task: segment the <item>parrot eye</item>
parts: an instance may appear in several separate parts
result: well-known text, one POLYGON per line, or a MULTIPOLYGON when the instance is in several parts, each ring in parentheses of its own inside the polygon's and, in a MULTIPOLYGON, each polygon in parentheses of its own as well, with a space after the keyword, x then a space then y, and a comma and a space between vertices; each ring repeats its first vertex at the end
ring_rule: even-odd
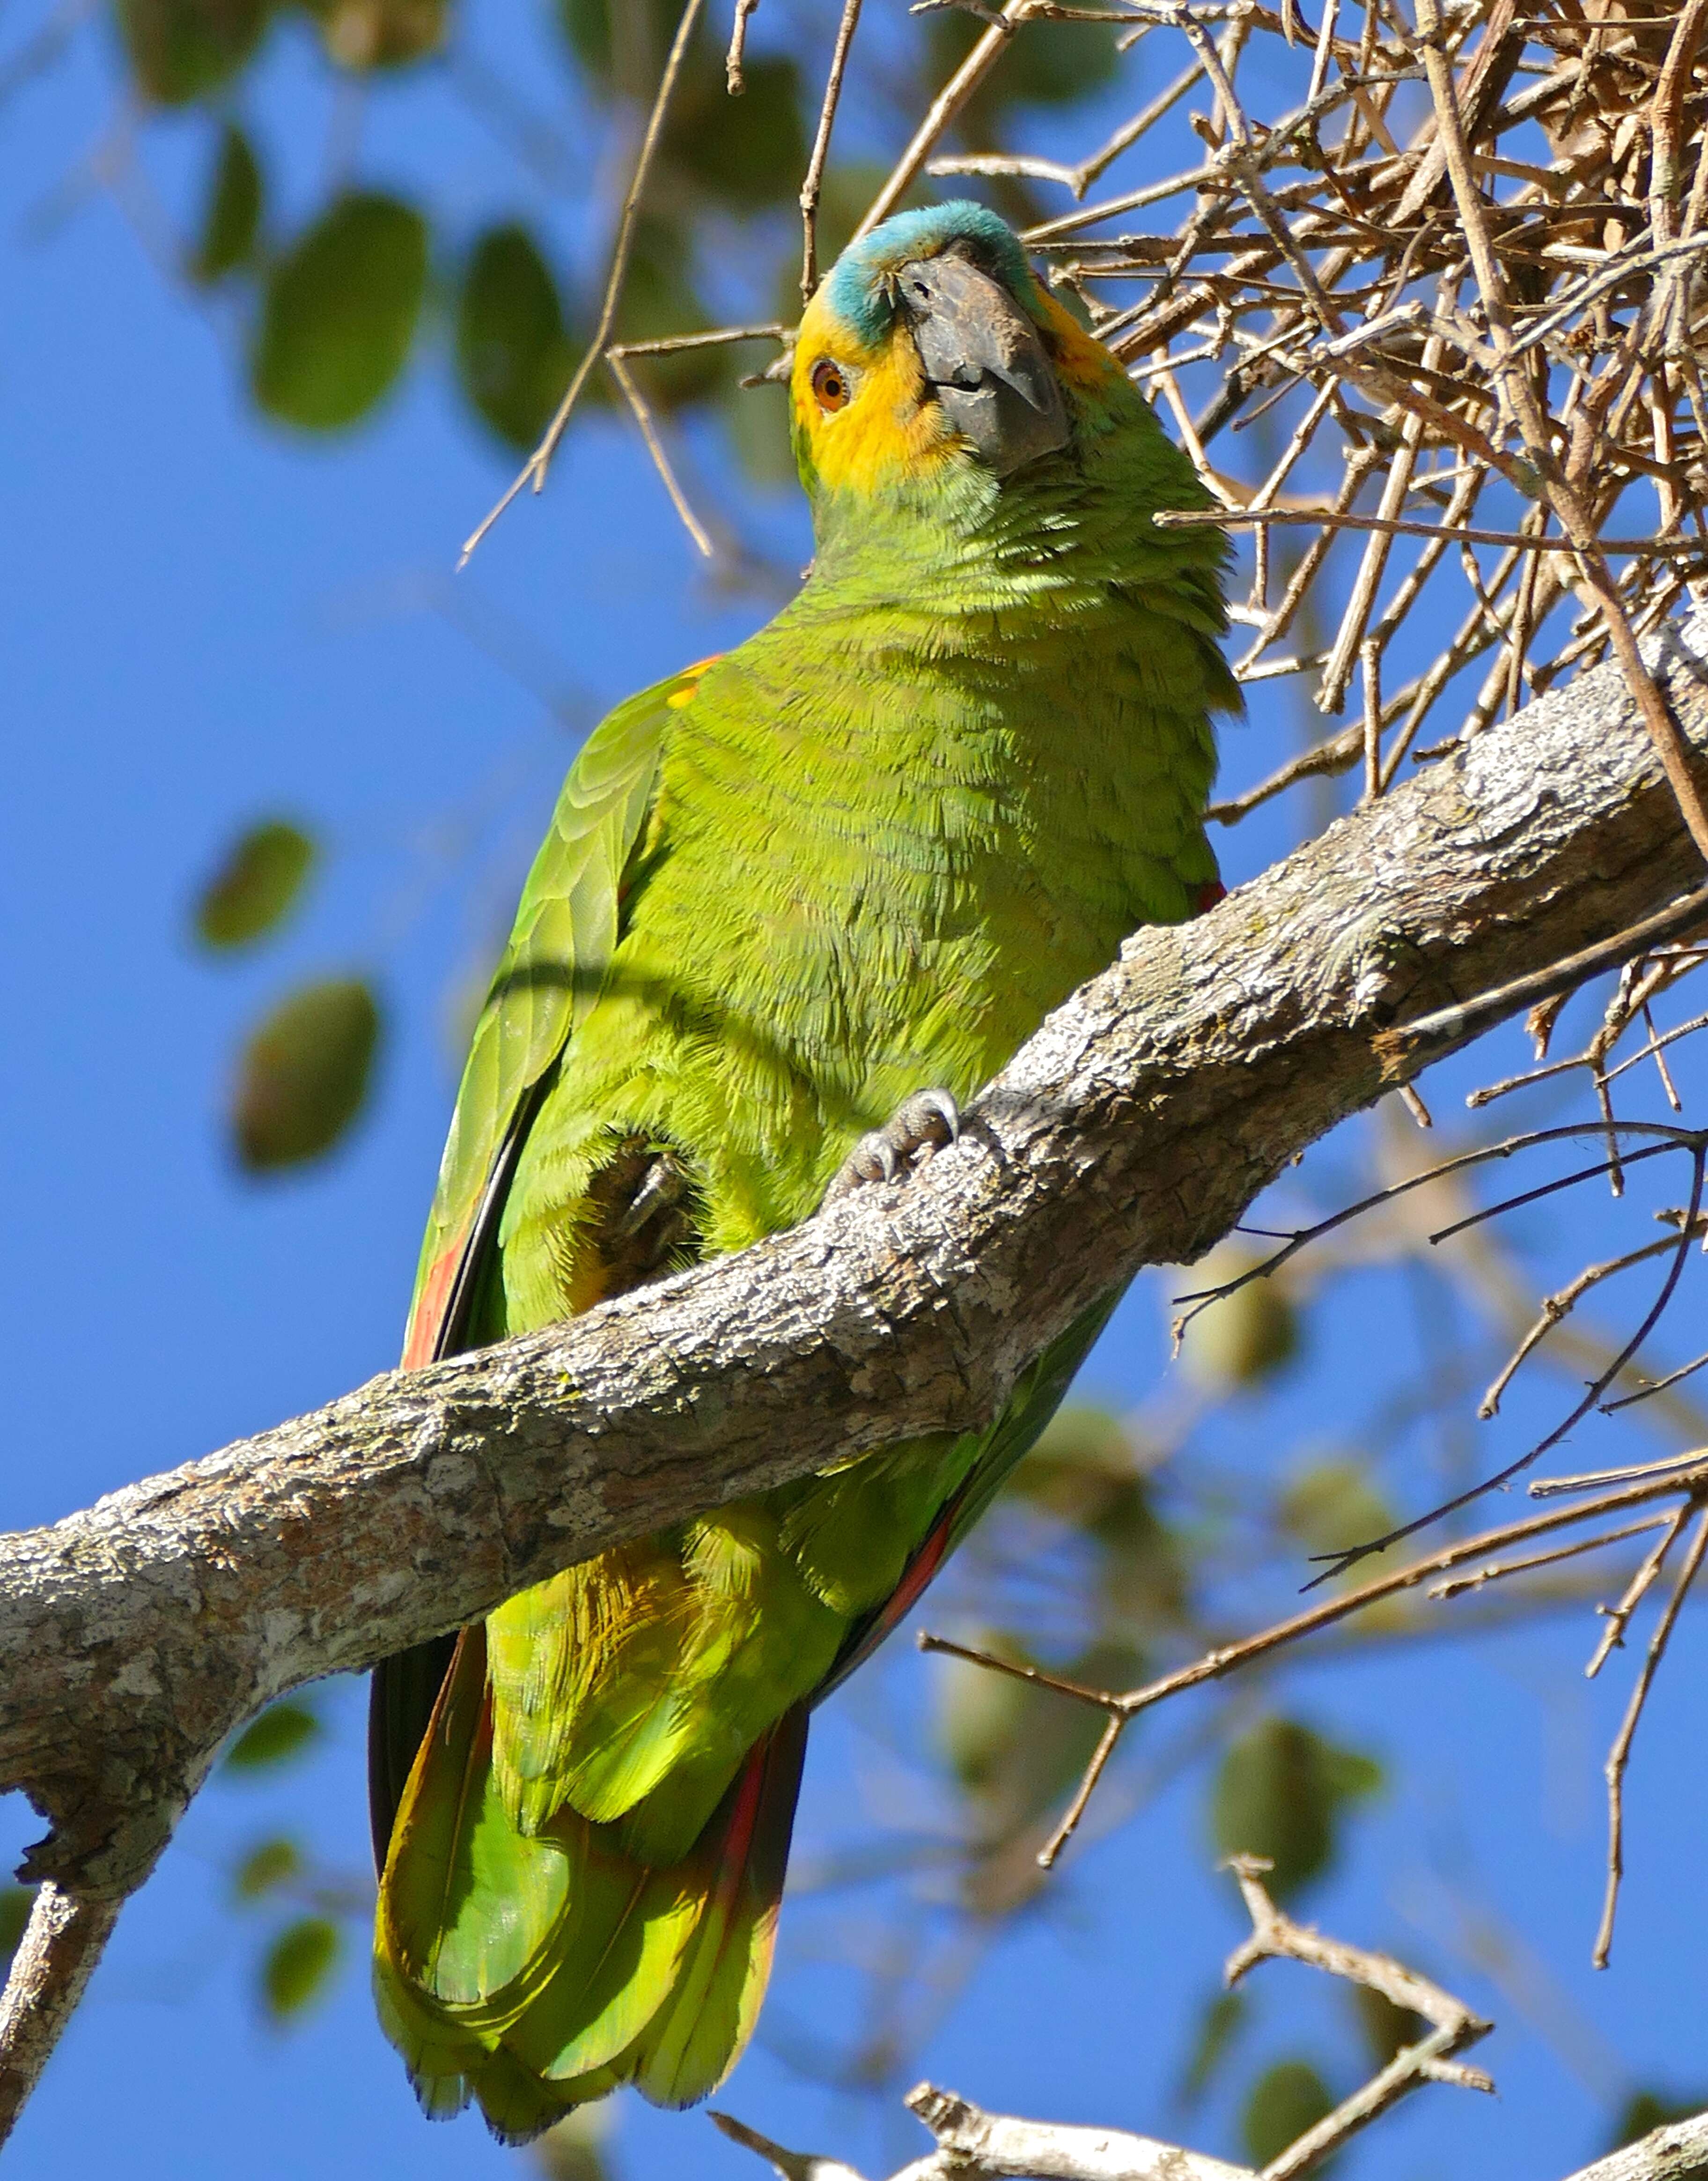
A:
POLYGON ((841 367, 829 358, 822 359, 813 367, 810 382, 813 392, 821 409, 828 413, 845 408, 851 398, 851 389, 848 380, 841 367))

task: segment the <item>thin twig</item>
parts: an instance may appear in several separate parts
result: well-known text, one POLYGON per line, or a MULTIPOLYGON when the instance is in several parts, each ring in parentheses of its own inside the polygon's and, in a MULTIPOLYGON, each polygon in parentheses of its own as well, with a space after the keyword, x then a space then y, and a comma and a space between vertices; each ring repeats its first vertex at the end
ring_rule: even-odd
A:
POLYGON ((1666 909, 1599 944, 1563 958, 1558 964, 1468 1001, 1380 1032, 1376 1043, 1385 1055, 1440 1038, 1457 1040, 1474 1035, 1523 1007, 1568 992, 1591 977, 1617 967, 1640 952, 1686 936, 1708 917, 1708 885, 1704 885, 1666 909))
POLYGON ((810 301, 818 284, 817 246, 817 221, 830 141, 852 40, 859 19, 862 0, 844 0, 810 157, 799 196, 803 232, 801 285, 803 304, 810 301))
POLYGON ((1000 58, 1017 30, 1032 11, 1032 0, 1006 0, 1000 16, 990 24, 935 99, 855 232, 854 241, 862 238, 890 215, 923 169, 936 143, 961 113, 1000 58))
POLYGON ((747 34, 751 16, 756 10, 760 0, 736 0, 730 39, 726 55, 726 90, 731 97, 742 96, 746 88, 743 73, 747 34))
POLYGON ((1542 1300, 1537 1317, 1486 1392, 1476 1411, 1480 1420, 1490 1421, 1498 1413, 1501 1396, 1521 1366, 1554 1328, 1568 1315, 1586 1292, 1606 1279, 1678 1246, 1677 1235, 1667 1235, 1616 1257, 1586 1267, 1562 1289, 1542 1300))
POLYGON ((1625 1632, 1631 1618, 1662 1570, 1672 1547, 1688 1519, 1694 1503, 1688 1500, 1680 1505, 1665 1523, 1664 1532, 1641 1562, 1614 1607, 1599 1609, 1605 1619, 1604 1630, 1584 1670, 1586 1678, 1595 1679, 1614 1648, 1623 1648, 1625 1632))
POLYGON ((643 195, 680 71, 705 0, 686 0, 644 133, 620 215, 598 318, 592 338, 540 442, 513 483, 464 544, 456 565, 460 570, 504 512, 530 483, 536 494, 543 491, 549 466, 591 373, 604 356, 620 304, 643 195))
POLYGON ((1464 1593, 1479 1590, 1490 1582, 1569 1560, 1667 1525, 1675 1518, 1662 1516, 1541 1553, 1502 1562, 1492 1562, 1465 1576, 1450 1578, 1430 1587, 1427 1594, 1432 1600, 1445 1601, 1464 1593))
POLYGON ((947 1653, 1001 1674, 1039 1684, 1104 1712, 1107 1724, 1061 1823, 1038 1860, 1045 1869, 1052 1866, 1074 1833, 1125 1726, 1143 1712, 1189 1690, 1221 1679, 1391 1597, 1419 1587, 1468 1562, 1493 1560, 1508 1551, 1579 1523, 1601 1523, 1658 1499, 1708 1494, 1708 1453, 1700 1450, 1691 1460, 1654 1475, 1640 1475, 1594 1499, 1554 1509, 1446 1546, 1387 1575, 1340 1593, 1246 1637, 1215 1646, 1189 1663, 1135 1689, 1121 1692, 1098 1688, 1017 1665, 1001 1655, 923 1634, 920 1648, 947 1653))
POLYGON ((1488 2035, 1494 2026, 1447 1992, 1393 1958, 1334 1940, 1294 1922, 1275 1906, 1261 1880, 1270 1864, 1260 1856, 1235 1855, 1229 1863, 1253 1922, 1253 1934, 1228 1957, 1223 1979, 1231 1988, 1264 1960, 1290 1959, 1380 1994, 1393 2006, 1429 2021, 1431 2033, 1403 2048, 1377 2074, 1292 2143, 1264 2168, 1259 2181, 1293 2181, 1426 2082, 1445 2082, 1492 2095, 1495 2084, 1484 2072, 1456 2062, 1452 2057, 1488 2035))
POLYGON ((713 538, 694 512, 677 478, 649 406, 629 371, 625 358, 614 350, 606 351, 605 362, 628 404, 669 498, 695 545, 707 560, 715 557, 716 549, 713 538))
POLYGON ((1623 1871, 1623 1784, 1633 1742, 1649 1694, 1679 1613, 1708 1549, 1708 1508, 1699 1517, 1686 1556, 1650 1640, 1625 1714, 1605 1765, 1608 1799, 1607 1875, 1602 1914, 1592 1954, 1594 1966, 1606 1968, 1610 1957, 1617 1902, 1623 1871))
MULTIPOLYGON (((1353 514, 1331 508, 1245 508, 1157 511, 1150 519, 1159 528, 1275 527, 1323 527, 1463 544, 1497 546, 1527 554, 1560 553, 1567 549, 1564 540, 1521 532, 1503 532, 1464 527, 1451 527, 1405 519, 1353 514)), ((1601 550, 1614 555, 1689 559, 1703 558, 1708 550, 1702 541, 1629 538, 1601 540, 1601 550)))

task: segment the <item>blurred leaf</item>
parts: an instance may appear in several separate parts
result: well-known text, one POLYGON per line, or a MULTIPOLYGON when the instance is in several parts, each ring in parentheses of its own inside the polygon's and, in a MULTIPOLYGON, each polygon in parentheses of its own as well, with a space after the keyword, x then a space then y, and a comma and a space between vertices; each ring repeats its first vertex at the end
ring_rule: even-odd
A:
MULTIPOLYGON (((937 1654, 933 1659, 933 1732, 939 1753, 962 1788, 975 1792, 986 1786, 1017 1737, 1033 1692, 1024 1683, 998 1670, 948 1654, 937 1654)), ((1023 1665, 1035 1664, 1026 1647, 1007 1632, 986 1629, 975 1632, 966 1639, 967 1646, 1023 1665)))
POLYGON ((807 142, 802 110, 802 80, 793 61, 777 56, 749 56, 744 69, 746 90, 738 102, 729 98, 721 62, 702 66, 680 86, 663 149, 665 156, 688 183, 740 215, 796 197, 807 157, 807 142))
POLYGON ((271 0, 118 0, 118 19, 127 58, 140 91, 157 103, 178 106, 202 97, 228 82, 255 55, 267 25, 271 0))
POLYGON ((1362 1985, 1347 1987, 1347 1995, 1373 2065, 1377 2071, 1386 2066, 1400 2051, 1428 2034, 1431 2024, 1417 2013, 1397 2005, 1382 1994, 1362 1985))
POLYGON ((378 1008, 366 985, 360 980, 329 980, 301 989, 279 1004, 250 1039, 242 1057, 231 1122, 240 1160, 251 1172, 270 1171, 316 1159, 333 1147, 358 1115, 366 1098, 380 1027, 378 1008))
POLYGON ((609 2171, 603 2151, 612 2133, 614 2117, 614 2101, 604 2098, 576 2108, 536 2140, 532 2147, 533 2157, 549 2181, 607 2181, 609 2171))
POLYGON ((1246 1853, 1270 1858, 1273 1866, 1264 1882, 1275 1898, 1283 1900, 1327 1867, 1336 1851, 1339 1821, 1347 1804, 1373 1793, 1382 1782, 1381 1767, 1366 1756, 1337 1748, 1296 1721, 1274 1717, 1262 1721, 1226 1751, 1212 1793, 1212 1828, 1217 1852, 1223 1856, 1246 1853))
POLYGON ((251 365, 257 402, 275 417, 307 430, 333 430, 355 423, 391 389, 408 358, 425 297, 428 231, 418 211, 379 194, 349 194, 339 198, 272 268, 251 365))
MULTIPOLYGON (((1287 1292, 1276 1278, 1256 1278, 1208 1306, 1186 1331, 1182 1350, 1182 1365, 1188 1376, 1211 1393, 1222 1394, 1257 1386, 1281 1369, 1298 1351, 1299 1334, 1297 1314, 1287 1292)), ((1189 1289, 1198 1292, 1230 1283, 1261 1261, 1240 1243, 1225 1243, 1190 1269, 1189 1289)))
POLYGON ((293 1840, 281 1836, 262 1842, 248 1853, 233 1876, 233 1891, 240 1902, 256 1901, 296 1876, 303 1867, 300 1852, 293 1840))
POLYGON ((1059 1411, 1014 1472, 1007 1490, 1076 1527, 1092 1528, 1123 1502, 1139 1477, 1140 1451, 1121 1416, 1088 1404, 1070 1402, 1059 1411))
POLYGON ((319 1718, 306 1704, 288 1698, 273 1703, 256 1717, 237 1737, 221 1760, 223 1770, 242 1772, 261 1770, 282 1764, 317 1739, 322 1731, 319 1718))
MULTIPOLYGON (((692 284, 685 237, 678 224, 644 215, 637 223, 633 253, 616 322, 616 336, 621 341, 653 340, 708 329, 713 322, 692 284)), ((710 348, 637 359, 630 366, 648 399, 669 408, 703 400, 728 382, 732 369, 728 351, 710 348)))
POLYGON ((512 224, 490 229, 478 239, 470 254, 458 301, 455 358, 463 389, 471 404, 501 439, 522 452, 536 445, 568 385, 581 349, 567 334, 563 308, 548 264, 526 228, 512 224))
MULTIPOLYGON (((818 221, 818 258, 821 270, 832 264, 849 242, 871 203, 888 178, 888 168, 877 163, 856 160, 829 165, 824 178, 818 221)), ((790 323, 800 313, 799 255, 792 252, 787 264, 787 284, 779 317, 790 323)), ((898 202, 897 210, 912 209, 934 200, 944 185, 921 180, 912 185, 898 202)))
MULTIPOLYGON (((967 1802, 972 1841, 980 1852, 967 1873, 963 1898, 975 1914, 1005 1915, 1033 1896, 1041 1880, 1035 1858, 1037 1825, 1078 1780, 1104 1729, 1105 1714, 1087 1703, 951 1655, 937 1654, 934 1720, 936 1742, 967 1802)), ((1095 1644, 1059 1670, 1064 1677, 1095 1689, 1127 1687, 1139 1675, 1137 1655, 1124 1645, 1095 1644)), ((984 1631, 969 1646, 1029 1665, 1025 1647, 1006 1632, 984 1631)))
POLYGON ((680 0, 559 0, 559 17, 577 61, 603 90, 618 89, 625 94, 650 97, 680 19, 680 0))
POLYGON ((1147 1455, 1122 1418, 1088 1405, 1071 1404, 1059 1412, 1010 1479, 1007 1494, 1077 1529, 1102 1549, 1099 1580, 1109 1616, 1139 1629, 1176 1618, 1185 1602, 1187 1580, 1182 1551, 1172 1533, 1153 1510, 1143 1472, 1147 1455))
POLYGON ((9 1885, 0 1887, 0 1975, 4 1974, 21 1940, 35 1900, 36 1887, 9 1885))
POLYGON ((1658 2128, 1693 2117, 1708 2107, 1708 2091, 1683 2099, 1645 2088, 1633 2093, 1617 2115, 1605 2147, 1609 2152, 1634 2142, 1658 2128))
POLYGON ((283 2024, 325 1997, 340 1953, 341 1938, 336 1924, 324 1917, 313 1916, 299 1919, 279 1933, 267 1949, 262 1968, 262 1993, 267 2013, 276 2024, 283 2024))
POLYGON ((274 929, 295 907, 317 853, 311 840, 296 826, 284 820, 268 820, 249 828, 239 837, 200 897, 194 911, 196 936, 209 947, 223 950, 245 946, 274 929))
POLYGON ((339 66, 358 71, 403 65, 433 52, 443 45, 448 24, 449 0, 306 0, 310 13, 316 18, 328 55, 339 66))
POLYGON ((229 120, 222 128, 218 152, 212 167, 200 237, 190 262, 193 277, 205 284, 215 283, 251 262, 256 254, 263 204, 263 184, 259 165, 246 135, 229 120))
POLYGON ((1325 1457, 1299 1467, 1284 1486, 1276 1508, 1281 1525, 1313 1554, 1324 1554, 1339 1552, 1386 1533, 1396 1524, 1395 1512, 1373 1483, 1367 1466, 1353 1457, 1325 1457))
MULTIPOLYGON (((1307 2062, 1295 2060, 1281 2062, 1265 2071, 1249 2091, 1242 2116, 1242 2135, 1248 2158, 1253 2166, 1264 2167, 1335 2107, 1336 2102, 1319 2073, 1307 2062)), ((1319 2173, 1327 2170, 1326 2162, 1312 2169, 1319 2173)))
MULTIPOLYGON (((771 384, 738 390, 725 412, 731 444, 748 478, 758 486, 774 488, 793 482, 797 473, 791 437, 788 400, 785 389, 771 384)), ((793 308, 799 309, 797 290, 793 308)))
POLYGON ((1198 2029, 1181 2080, 1179 2097, 1188 2108, 1201 2099, 1246 2021, 1248 2009, 1246 1994, 1237 1990, 1213 1994, 1200 2014, 1198 2029))
MULTIPOLYGON (((1018 104, 1064 104, 1083 98, 1110 81, 1117 73, 1119 57, 1114 25, 1067 22, 1029 25, 1018 35, 963 113, 962 130, 972 139, 994 123, 1005 108, 1018 104)), ((928 37, 927 72, 931 80, 940 82, 961 63, 983 31, 983 25, 969 14, 945 11, 933 19, 928 37)))

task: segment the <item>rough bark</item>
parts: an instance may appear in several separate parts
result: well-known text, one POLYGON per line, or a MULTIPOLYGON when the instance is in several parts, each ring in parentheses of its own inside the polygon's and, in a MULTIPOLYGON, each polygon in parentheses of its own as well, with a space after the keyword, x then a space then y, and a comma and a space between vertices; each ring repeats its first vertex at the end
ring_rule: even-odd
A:
MULTIPOLYGON (((1088 1305, 1146 1264, 1192 1259, 1227 1230, 1258 1191, 1300 1150, 1465 1034, 1462 1029, 1398 1056, 1385 1030, 1534 973, 1666 905, 1702 875, 1657 763, 1612 667, 1540 702, 1355 814, 1190 926, 1144 931, 1053 1017, 977 1103, 962 1141, 906 1183, 867 1189, 795 1231, 552 1329, 414 1374, 385 1376, 319 1411, 116 1494, 55 1526, 0 1541, 0 1784, 25 1787, 51 1823, 28 1868, 98 1902, 140 1882, 229 1729, 279 1692, 474 1619, 518 1589, 620 1540, 912 1433, 959 1428, 989 1417, 1028 1360, 1088 1305)), ((1662 639, 1659 667, 1678 717, 1699 750, 1708 745, 1708 618, 1662 639)))
POLYGON ((1569 2181, 1704 2181, 1708 2175, 1708 2112, 1662 2127, 1568 2178, 1569 2181))

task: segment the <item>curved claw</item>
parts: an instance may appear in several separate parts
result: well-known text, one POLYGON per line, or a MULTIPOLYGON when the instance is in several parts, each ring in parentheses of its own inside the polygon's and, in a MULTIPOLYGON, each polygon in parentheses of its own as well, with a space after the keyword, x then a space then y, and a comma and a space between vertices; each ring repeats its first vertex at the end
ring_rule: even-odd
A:
POLYGON ((824 1201, 828 1203, 860 1186, 880 1181, 890 1182, 927 1162, 939 1150, 958 1139, 961 1124, 958 1107, 951 1094, 938 1087, 917 1091, 904 1102, 884 1128, 868 1133, 858 1140, 827 1190, 824 1201))

